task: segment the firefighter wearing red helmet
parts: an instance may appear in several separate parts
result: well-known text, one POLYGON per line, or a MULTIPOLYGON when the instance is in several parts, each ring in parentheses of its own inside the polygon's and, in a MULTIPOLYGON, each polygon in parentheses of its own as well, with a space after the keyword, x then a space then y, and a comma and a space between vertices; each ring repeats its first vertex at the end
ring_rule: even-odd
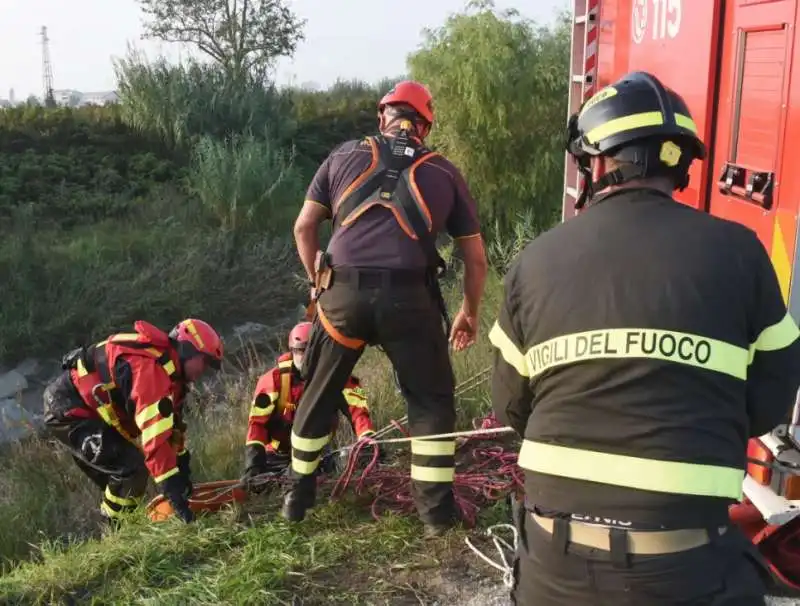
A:
MULTIPOLYGON (((246 443, 246 469, 243 480, 255 493, 265 485, 249 481, 258 476, 269 473, 281 473, 288 467, 290 460, 290 434, 298 403, 306 385, 299 375, 312 329, 312 322, 304 321, 295 326, 288 336, 289 351, 279 356, 277 365, 261 376, 256 386, 249 415, 246 443)), ((357 377, 350 376, 341 394, 339 410, 350 422, 357 439, 368 438, 374 434, 374 428, 371 420, 366 396, 357 377)), ((338 425, 336 416, 330 432, 335 432, 338 425)))
POLYGON ((675 202, 673 192, 689 185, 689 166, 706 152, 684 99, 649 73, 634 72, 596 93, 568 123, 567 148, 587 178, 583 212, 535 238, 517 257, 505 277, 504 299, 489 338, 496 348, 491 401, 498 417, 524 438, 517 462, 525 471, 525 502, 514 511, 520 537, 512 593, 515 604, 537 606, 585 604, 698 605, 764 604, 766 574, 757 550, 729 521, 728 508, 741 499, 748 438, 768 433, 788 415, 800 385, 800 332, 786 306, 768 253, 752 230, 675 202))
MULTIPOLYGON (((368 344, 381 346, 389 357, 408 405, 411 435, 418 436, 452 432, 455 424, 454 379, 448 352, 448 336, 456 351, 471 345, 475 339, 487 265, 474 201, 459 170, 441 155, 426 148, 424 141, 435 122, 432 94, 419 82, 401 81, 378 102, 379 134, 338 145, 316 171, 294 229, 298 252, 312 286, 312 298, 316 300, 315 327, 305 362, 308 383, 295 419, 292 437, 292 486, 285 496, 283 514, 287 519, 300 521, 316 499, 313 475, 322 449, 329 441, 330 422, 348 377, 368 344), (451 326, 437 281, 445 266, 436 249, 435 238, 444 230, 454 239, 464 261, 464 298, 451 326), (319 223, 331 219, 334 233, 325 252, 319 251, 319 223)), ((454 468, 454 440, 412 440, 411 478, 417 510, 429 534, 437 534, 453 524, 456 514, 452 483, 454 468)))
POLYGON ((177 324, 169 334, 144 321, 136 321, 133 333, 114 334, 99 343, 74 349, 62 359, 63 373, 48 386, 44 393, 45 426, 53 436, 68 447, 76 464, 103 492, 100 510, 111 523, 136 508, 145 492, 148 476, 152 477, 160 492, 168 499, 178 516, 187 523, 194 519, 188 500, 191 493, 190 454, 186 447, 182 406, 190 384, 200 378, 209 369, 219 369, 223 355, 223 344, 217 332, 207 323, 198 319, 186 319, 177 324))

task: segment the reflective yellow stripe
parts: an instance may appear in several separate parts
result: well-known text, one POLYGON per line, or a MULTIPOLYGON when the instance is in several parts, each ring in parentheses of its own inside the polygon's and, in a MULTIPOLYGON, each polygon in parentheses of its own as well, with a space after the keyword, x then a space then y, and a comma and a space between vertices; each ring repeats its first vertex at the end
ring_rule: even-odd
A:
POLYGON ((250 418, 265 417, 269 416, 275 408, 275 404, 271 404, 266 407, 260 407, 254 404, 251 408, 249 415, 250 418))
POLYGON ((661 125, 664 121, 661 111, 653 111, 625 116, 607 121, 591 130, 586 134, 586 138, 589 143, 596 143, 601 140, 626 131, 644 127, 661 125))
MULTIPOLYGON (((169 375, 175 374, 175 366, 171 359, 167 361, 167 362, 161 365, 165 372, 169 375)), ((156 358, 160 358, 165 352, 159 350, 154 347, 150 347, 145 350, 156 358)))
POLYGON ((370 436, 375 434, 375 430, 368 429, 363 431, 359 434, 357 436, 358 439, 365 437, 370 436))
POLYGON ((519 453, 518 464, 523 468, 531 471, 591 482, 595 482, 643 490, 667 493, 731 498, 741 501, 744 470, 727 467, 671 461, 665 461, 577 449, 525 440, 519 453))
POLYGON ((280 446, 280 441, 276 439, 274 439, 270 442, 270 446, 275 450, 278 450, 280 446))
POLYGON ((411 454, 435 456, 451 456, 455 454, 456 445, 455 440, 420 440, 412 439, 411 444, 411 454))
POLYGON ((122 516, 122 512, 118 512, 114 510, 106 503, 102 501, 100 508, 106 515, 112 518, 117 518, 122 516))
MULTIPOLYGON (((652 111, 622 117, 610 120, 589 131, 585 136, 587 141, 592 144, 626 131, 653 126, 657 126, 664 123, 664 117, 660 111, 652 111)), ((696 134, 697 128, 693 120, 688 116, 680 114, 675 114, 675 123, 680 127, 688 130, 696 134)))
POLYGON ((119 333, 111 336, 106 342, 132 341, 138 342, 139 336, 141 336, 137 333, 119 333))
POLYGON ((141 429, 147 421, 151 420, 159 414, 159 403, 157 402, 146 407, 137 414, 136 413, 135 419, 136 425, 141 429))
POLYGON ((610 98, 616 95, 618 91, 612 86, 608 86, 599 91, 588 100, 586 102, 580 112, 580 116, 583 116, 588 110, 599 102, 610 98))
POLYGON ((251 445, 261 445, 261 446, 266 448, 266 444, 260 441, 256 440, 248 440, 250 441, 246 441, 246 446, 251 445))
POLYGON ((103 421, 112 427, 127 440, 136 445, 137 444, 136 439, 123 429, 114 409, 112 404, 105 404, 97 407, 96 411, 103 421))
POLYGON ((434 467, 414 465, 412 463, 410 474, 412 480, 431 482, 437 482, 441 483, 452 482, 454 478, 454 468, 450 467, 434 467))
POLYGON ((192 320, 190 319, 184 323, 187 329, 195 340, 198 346, 198 349, 202 351, 205 347, 204 342, 197 330, 192 320))
POLYGON ((794 343, 800 336, 800 330, 794 320, 788 312, 780 322, 766 328, 761 332, 756 341, 750 348, 751 358, 758 351, 774 351, 788 347, 794 343))
POLYGON ((292 469, 297 473, 303 475, 311 475, 318 467, 320 462, 320 458, 318 458, 313 461, 304 461, 294 457, 292 457, 292 469))
POLYGON ((330 434, 319 438, 303 438, 297 435, 293 430, 291 434, 291 445, 292 447, 305 452, 313 453, 322 449, 330 440, 330 434))
POLYGON ((174 467, 166 472, 154 478, 154 482, 158 483, 162 482, 176 474, 180 472, 178 467, 174 467))
POLYGON ((285 360, 278 363, 278 367, 282 369, 289 368, 293 367, 293 361, 294 360, 290 359, 289 360, 285 360))
POLYGON ((104 498, 111 502, 121 506, 126 507, 134 506, 138 505, 138 500, 133 498, 118 497, 111 492, 109 487, 107 486, 104 493, 104 498))
POLYGON ((76 367, 77 374, 79 378, 85 376, 89 373, 88 372, 82 359, 78 359, 76 367))
POLYGON ((173 425, 173 418, 171 416, 159 420, 151 425, 142 430, 141 437, 142 444, 145 444, 165 432, 170 430, 173 425))
POLYGON ((686 129, 691 131, 695 134, 697 134, 697 128, 696 124, 692 118, 688 116, 676 113, 675 116, 675 121, 678 126, 686 129))
POLYGON ((358 387, 359 388, 347 388, 343 390, 343 394, 348 405, 354 407, 359 408, 368 409, 366 394, 362 388, 358 387))
POLYGON ((525 360, 524 356, 500 327, 499 322, 495 323, 489 334, 489 340, 499 351, 506 362, 518 371, 521 376, 528 376, 525 360))
POLYGON ((507 362, 516 368, 520 375, 532 378, 550 369, 567 364, 596 359, 614 359, 637 358, 654 359, 682 364, 726 374, 742 380, 746 379, 750 353, 747 349, 726 342, 689 333, 663 330, 635 328, 598 330, 559 336, 532 347, 524 356, 524 363, 519 367, 520 353, 496 323, 493 342, 507 362))

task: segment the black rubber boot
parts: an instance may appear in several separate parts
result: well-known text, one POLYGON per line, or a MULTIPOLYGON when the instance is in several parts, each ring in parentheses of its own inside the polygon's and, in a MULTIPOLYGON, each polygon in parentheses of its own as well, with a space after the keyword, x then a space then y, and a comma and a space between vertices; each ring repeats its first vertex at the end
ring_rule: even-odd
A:
POLYGON ((284 500, 282 510, 282 516, 287 520, 293 522, 298 522, 304 519, 307 510, 313 508, 316 502, 316 476, 306 476, 299 479, 295 479, 294 483, 287 491, 284 496, 284 500))
POLYGON ((428 539, 436 538, 444 534, 451 529, 459 526, 462 520, 454 504, 453 508, 445 513, 441 512, 433 519, 423 519, 423 538, 428 539))

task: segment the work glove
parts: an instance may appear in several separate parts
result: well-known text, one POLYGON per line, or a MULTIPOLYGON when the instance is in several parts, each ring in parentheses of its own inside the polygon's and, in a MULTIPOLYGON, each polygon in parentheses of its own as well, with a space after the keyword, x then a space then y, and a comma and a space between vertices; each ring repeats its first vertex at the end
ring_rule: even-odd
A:
POLYGON ((319 466, 317 471, 321 474, 329 475, 337 473, 340 469, 340 453, 336 452, 329 452, 321 457, 319 466))
POLYGON ((160 492, 170 503, 175 513, 180 519, 186 523, 192 522, 195 518, 194 514, 190 508, 188 499, 190 494, 189 486, 186 479, 182 473, 178 473, 157 484, 160 492))
POLYGON ((184 450, 177 458, 177 463, 180 474, 184 476, 185 482, 188 490, 187 499, 190 498, 193 492, 193 484, 191 480, 191 471, 190 464, 191 456, 189 450, 184 450))
POLYGON ((289 466, 290 462, 290 458, 288 454, 278 453, 272 450, 268 451, 259 445, 248 445, 246 468, 245 473, 240 480, 247 490, 254 494, 260 494, 270 485, 268 478, 261 477, 256 480, 256 477, 268 474, 272 474, 276 476, 282 474, 289 466))

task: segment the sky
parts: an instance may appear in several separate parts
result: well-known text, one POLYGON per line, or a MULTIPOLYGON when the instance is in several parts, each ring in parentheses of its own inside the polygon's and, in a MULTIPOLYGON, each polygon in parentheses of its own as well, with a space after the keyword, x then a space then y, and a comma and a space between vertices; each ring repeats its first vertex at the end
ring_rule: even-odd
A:
MULTIPOLYGON (((0 0, 0 98, 7 98, 11 87, 18 102, 31 94, 42 96, 42 53, 40 34, 42 26, 47 26, 55 89, 73 89, 85 92, 107 91, 116 88, 111 57, 124 57, 130 43, 151 57, 162 54, 174 61, 189 55, 187 47, 141 39, 142 15, 135 0, 0 0)), ((297 15, 306 19, 305 40, 298 47, 294 57, 280 60, 276 70, 276 81, 280 84, 315 82, 324 87, 340 78, 374 81, 404 73, 406 56, 421 44, 423 28, 440 26, 450 14, 463 8, 464 0, 287 0, 297 15)), ((557 10, 572 4, 566 0, 494 0, 497 9, 514 8, 525 16, 541 22, 549 22, 557 10)))

